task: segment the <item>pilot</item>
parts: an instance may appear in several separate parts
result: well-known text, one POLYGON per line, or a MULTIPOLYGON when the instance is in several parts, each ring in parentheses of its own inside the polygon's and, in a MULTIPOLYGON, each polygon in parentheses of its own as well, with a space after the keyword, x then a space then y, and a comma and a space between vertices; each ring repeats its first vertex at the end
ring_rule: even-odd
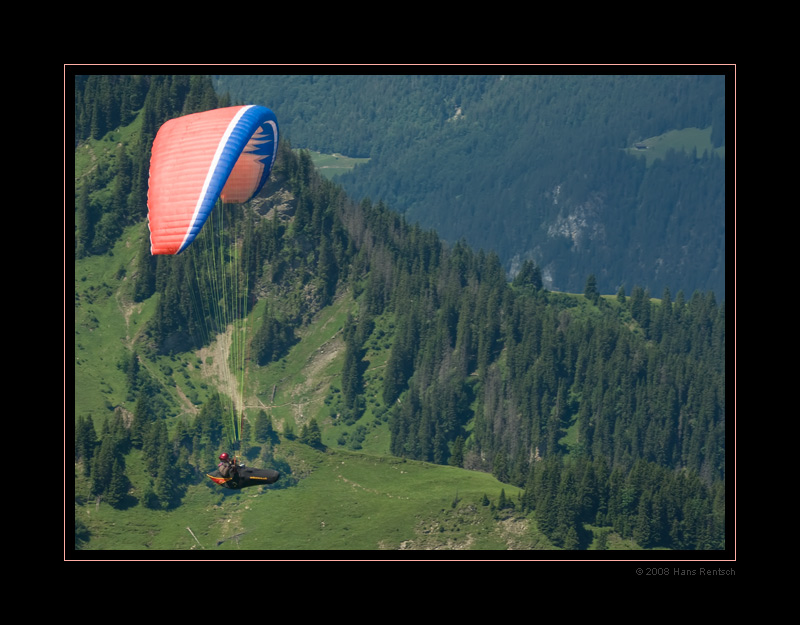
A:
POLYGON ((222 453, 219 457, 220 462, 218 468, 219 473, 222 477, 229 478, 237 477, 238 473, 235 459, 231 459, 228 453, 222 453))

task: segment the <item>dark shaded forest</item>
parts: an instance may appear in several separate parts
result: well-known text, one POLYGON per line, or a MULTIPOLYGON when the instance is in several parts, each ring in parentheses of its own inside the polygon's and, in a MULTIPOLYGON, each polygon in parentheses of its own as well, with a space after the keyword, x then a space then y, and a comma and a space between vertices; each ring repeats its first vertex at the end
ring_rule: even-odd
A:
MULTIPOLYGON (((599 271, 586 271, 577 296, 547 290, 542 263, 528 258, 510 283, 500 255, 459 242, 448 244, 435 232, 411 223, 381 201, 351 200, 340 185, 320 178, 307 154, 282 141, 267 195, 283 187, 293 193, 297 208, 289 224, 240 208, 225 208, 237 214, 246 278, 253 294, 285 284, 307 284, 314 297, 276 304, 252 339, 261 364, 283 356, 295 333, 337 294, 349 290, 359 303, 359 315, 350 319, 344 333, 347 348, 342 373, 345 419, 357 422, 364 410, 362 358, 377 317, 392 315, 396 327, 382 390, 393 455, 487 472, 526 491, 515 506, 534 514, 540 529, 559 547, 586 548, 585 523, 609 528, 647 548, 718 549, 725 548, 725 305, 712 291, 650 290, 645 286, 619 287, 613 297, 601 297, 599 271)), ((123 505, 125 452, 140 448, 156 479, 145 505, 161 507, 179 506, 183 486, 212 461, 225 431, 214 405, 206 405, 196 420, 168 433, 160 408, 163 390, 151 383, 139 360, 153 354, 194 348, 206 340, 192 324, 185 275, 192 256, 152 257, 143 246, 135 278, 135 295, 141 302, 158 294, 158 308, 126 370, 136 407, 133 421, 105 420, 98 437, 90 420, 76 422, 76 462, 92 479, 95 493, 123 505)), ((103 253, 125 225, 145 220, 149 146, 160 124, 174 116, 227 104, 230 98, 216 96, 208 78, 177 76, 90 76, 76 78, 76 144, 139 118, 142 126, 137 143, 121 146, 113 167, 98 170, 76 187, 75 257, 103 253)), ((266 440, 273 434, 266 414, 247 435, 266 440)), ((688 164, 678 156, 662 165, 678 172, 688 164)))
POLYGON ((218 89, 242 100, 267 103, 280 113, 285 134, 295 146, 371 159, 338 179, 351 198, 378 200, 424 228, 433 228, 450 245, 461 240, 472 248, 496 252, 506 273, 512 278, 527 259, 540 265, 548 289, 581 293, 586 275, 593 272, 603 294, 638 285, 660 295, 664 288, 688 292, 710 290, 725 299, 725 166, 717 152, 676 151, 652 167, 630 149, 646 138, 685 128, 711 129, 711 147, 725 146, 725 91, 728 78, 723 75, 348 75, 250 76, 214 76, 218 89))

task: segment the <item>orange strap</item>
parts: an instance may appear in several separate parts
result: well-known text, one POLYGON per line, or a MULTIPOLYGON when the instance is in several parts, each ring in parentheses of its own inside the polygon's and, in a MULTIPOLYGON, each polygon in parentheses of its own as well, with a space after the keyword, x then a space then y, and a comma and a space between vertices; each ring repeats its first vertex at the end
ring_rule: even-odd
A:
POLYGON ((227 478, 211 476, 212 475, 207 474, 207 478, 208 477, 213 481, 218 484, 224 484, 230 480, 232 478, 227 478))

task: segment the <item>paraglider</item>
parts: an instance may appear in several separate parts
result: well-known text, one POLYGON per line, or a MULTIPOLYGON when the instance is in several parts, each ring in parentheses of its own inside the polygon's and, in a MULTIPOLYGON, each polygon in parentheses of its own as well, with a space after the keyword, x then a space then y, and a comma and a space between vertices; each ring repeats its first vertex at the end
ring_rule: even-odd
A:
MULTIPOLYGON (((269 177, 277 154, 278 142, 278 126, 275 114, 264 106, 244 105, 223 108, 187 115, 167 121, 159 130, 152 145, 148 192, 148 220, 151 255, 178 255, 192 245, 217 204, 244 204, 257 195, 269 177)), ((234 328, 237 319, 245 318, 246 303, 234 310, 233 302, 239 285, 247 282, 242 278, 241 256, 230 255, 231 267, 213 266, 216 275, 205 282, 223 284, 221 294, 210 295, 199 307, 196 315, 205 323, 206 312, 215 307, 215 324, 206 324, 218 332, 226 353, 230 352, 241 377, 240 381, 229 379, 231 401, 238 397, 241 411, 244 375, 244 357, 233 352, 242 346, 236 342, 245 333, 234 328), (237 391, 237 381, 242 389, 237 391)), ((253 485, 274 483, 281 475, 276 471, 246 467, 226 457, 227 475, 222 475, 218 470, 208 476, 218 484, 235 489, 253 485)), ((236 445, 243 429, 236 421, 236 407, 232 406, 231 440, 236 445)), ((203 265, 211 267, 224 256, 213 252, 203 265)), ((247 301, 246 290, 241 299, 247 301)))
POLYGON ((235 458, 231 458, 227 453, 220 454, 220 463, 216 471, 206 475, 214 482, 230 489, 239 489, 252 486, 275 483, 280 477, 280 472, 269 469, 259 469, 248 467, 239 463, 235 458))
POLYGON ((260 191, 269 176, 277 153, 278 127, 274 112, 263 106, 247 105, 219 109, 187 115, 167 121, 159 130, 152 147, 148 196, 148 221, 150 230, 152 254, 179 254, 192 243, 206 221, 218 198, 227 203, 241 203, 249 201, 260 191))

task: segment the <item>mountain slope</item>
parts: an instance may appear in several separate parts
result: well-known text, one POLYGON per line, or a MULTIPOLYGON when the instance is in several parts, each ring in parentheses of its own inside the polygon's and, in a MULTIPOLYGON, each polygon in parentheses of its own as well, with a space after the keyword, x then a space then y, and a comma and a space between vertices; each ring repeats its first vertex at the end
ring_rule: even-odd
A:
MULTIPOLYGON (((359 451, 358 457, 399 466, 412 460, 446 475, 471 476, 515 493, 513 518, 535 520, 537 544, 581 550, 606 533, 651 548, 721 549, 725 543, 724 307, 711 294, 675 295, 654 303, 643 289, 603 298, 590 280, 583 295, 556 294, 542 288, 540 268, 529 262, 510 285, 497 255, 444 244, 436 234, 410 225, 380 203, 352 202, 339 187, 314 173, 309 156, 281 146, 271 185, 241 214, 243 229, 228 244, 252 250, 246 276, 252 285, 248 319, 250 354, 246 362, 244 445, 240 452, 252 465, 276 467, 285 475, 276 489, 291 494, 293 507, 325 505, 325 483, 396 497, 396 488, 334 471, 328 456, 359 451), (314 503, 293 499, 312 478, 320 480, 314 503)), ((215 379, 228 360, 213 337, 200 337, 188 306, 190 255, 155 259, 149 256, 145 223, 127 226, 103 254, 82 254, 76 261, 76 508, 80 520, 107 506, 115 520, 182 518, 184 507, 209 506, 209 497, 226 497, 203 477, 233 433, 223 420, 225 390, 215 379)), ((442 496, 419 475, 417 501, 436 506, 442 496)), ((106 219, 114 206, 95 184, 91 190, 106 219)), ((106 525, 82 525, 99 539, 106 525)), ((89 175, 81 169, 75 177, 88 186, 89 175)), ((484 503, 464 497, 466 507, 484 503)), ((430 509, 425 527, 438 517, 430 509)), ((115 133, 98 142, 115 143, 115 133)))
POLYGON ((725 140, 725 76, 355 76, 215 76, 216 88, 241 100, 268 103, 278 111, 287 135, 296 146, 371 159, 338 179, 352 197, 379 200, 452 243, 464 239, 471 247, 495 251, 512 278, 527 258, 543 267, 545 284, 555 290, 581 292, 588 274, 594 274, 603 293, 640 286, 659 296, 666 287, 673 292, 714 291, 721 300, 725 295, 725 185, 723 151, 725 140), (692 127, 710 132, 710 148, 687 146, 659 167, 644 159, 651 138, 692 127))

